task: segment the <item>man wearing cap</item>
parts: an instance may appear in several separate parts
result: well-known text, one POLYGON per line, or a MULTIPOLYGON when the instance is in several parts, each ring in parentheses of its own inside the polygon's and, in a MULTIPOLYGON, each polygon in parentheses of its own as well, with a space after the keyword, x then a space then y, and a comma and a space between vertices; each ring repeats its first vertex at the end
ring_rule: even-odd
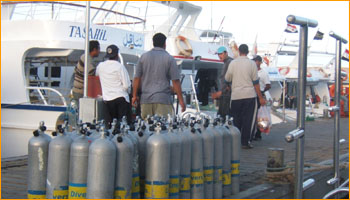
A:
MULTIPOLYGON (((85 54, 83 54, 80 58, 75 68, 73 78, 74 76, 73 86, 72 90, 73 98, 77 103, 79 106, 79 99, 83 97, 84 87, 84 68, 85 54)), ((88 75, 95 75, 96 65, 95 66, 95 61, 93 59, 98 57, 100 53, 100 45, 98 41, 93 40, 89 42, 89 53, 88 58, 90 61, 88 68, 88 75)))
POLYGON ((218 56, 220 60, 224 62, 223 68, 222 72, 220 76, 220 81, 221 87, 220 85, 221 90, 217 92, 212 94, 212 98, 214 99, 218 99, 219 97, 219 107, 218 114, 223 117, 225 118, 226 115, 229 115, 230 106, 231 88, 230 83, 225 81, 225 75, 227 71, 228 67, 230 63, 233 59, 230 57, 228 55, 226 47, 222 46, 218 48, 217 53, 218 56))
POLYGON ((107 106, 111 119, 117 118, 115 119, 121 120, 123 116, 127 116, 129 123, 131 120, 129 115, 130 103, 128 90, 131 85, 129 75, 126 69, 119 61, 119 55, 118 57, 119 48, 115 45, 109 45, 106 50, 106 56, 107 60, 103 62, 98 65, 96 71, 96 75, 100 77, 100 81, 102 90, 102 96, 107 106))
MULTIPOLYGON (((265 70, 261 68, 262 60, 262 58, 258 55, 252 59, 256 63, 258 70, 259 83, 261 92, 263 96, 266 99, 265 91, 266 93, 271 87, 271 85, 268 74, 265 70)), ((255 135, 254 140, 260 140, 262 139, 261 132, 257 127, 257 129, 255 135)), ((260 104, 258 99, 258 109, 260 108, 260 104)))
POLYGON ((227 82, 231 82, 231 106, 230 113, 234 118, 234 124, 241 132, 241 143, 243 149, 248 149, 253 148, 251 143, 253 132, 255 129, 255 122, 257 110, 257 94, 261 105, 265 105, 266 103, 261 93, 259 84, 259 80, 257 71, 257 67, 254 61, 250 60, 247 56, 249 52, 247 44, 243 44, 239 46, 239 57, 234 60, 230 63, 226 74, 225 75, 225 79, 227 82))
POLYGON ((154 48, 142 55, 138 62, 133 82, 133 92, 132 105, 136 107, 139 100, 141 104, 141 116, 144 120, 149 115, 156 115, 166 116, 174 113, 172 103, 171 93, 172 89, 170 85, 170 80, 172 83, 173 89, 177 95, 180 104, 182 108, 183 113, 186 109, 182 95, 182 92, 180 80, 180 73, 175 60, 166 50, 166 37, 163 33, 158 33, 153 36, 153 42, 154 48), (138 92, 141 88, 141 99, 139 99, 138 92))

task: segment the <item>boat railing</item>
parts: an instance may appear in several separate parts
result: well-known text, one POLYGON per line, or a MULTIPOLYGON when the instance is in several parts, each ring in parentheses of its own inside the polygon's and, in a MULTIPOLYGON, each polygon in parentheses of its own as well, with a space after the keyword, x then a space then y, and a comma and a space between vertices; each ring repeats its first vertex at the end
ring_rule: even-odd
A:
POLYGON ((46 100, 44 95, 42 91, 43 90, 49 91, 53 92, 58 95, 61 100, 63 104, 63 106, 67 106, 67 105, 66 101, 64 97, 58 90, 48 87, 37 87, 27 86, 26 89, 29 90, 36 90, 38 93, 41 99, 44 103, 45 105, 49 105, 47 100, 46 100))
POLYGON ((349 195, 349 186, 348 188, 349 183, 349 179, 346 180, 346 181, 337 188, 327 193, 323 198, 324 199, 330 199, 332 196, 337 195, 340 193, 348 193, 349 195))

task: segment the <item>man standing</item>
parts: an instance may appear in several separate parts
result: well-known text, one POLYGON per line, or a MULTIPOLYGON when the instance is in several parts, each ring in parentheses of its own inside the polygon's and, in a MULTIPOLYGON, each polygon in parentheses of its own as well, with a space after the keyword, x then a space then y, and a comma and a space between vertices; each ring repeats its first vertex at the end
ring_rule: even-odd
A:
POLYGON ((96 71, 96 75, 100 77, 100 81, 102 90, 102 96, 107 106, 111 119, 117 118, 115 119, 121 120, 123 116, 127 116, 129 124, 131 121, 129 114, 130 104, 128 90, 131 84, 128 72, 125 68, 119 61, 118 55, 119 49, 116 45, 109 45, 106 50, 106 56, 107 60, 103 62, 98 65, 96 71))
POLYGON ((141 116, 144 120, 148 115, 152 115, 159 114, 157 115, 167 116, 167 114, 173 114, 173 107, 172 105, 170 80, 172 81, 173 89, 177 95, 180 104, 182 108, 183 113, 186 109, 182 95, 182 92, 180 80, 180 74, 175 60, 166 50, 166 37, 163 33, 158 33, 153 36, 153 42, 154 48, 142 55, 137 65, 135 76, 133 82, 133 92, 132 105, 137 107, 137 102, 139 102, 139 97, 136 95, 141 86, 141 97, 140 101, 141 105, 141 116))
MULTIPOLYGON (((265 70, 261 68, 262 60, 262 58, 261 57, 257 55, 257 56, 253 58, 253 62, 254 60, 256 64, 258 69, 258 73, 260 89, 263 96, 266 99, 265 91, 266 93, 271 87, 271 85, 268 74, 265 70)), ((257 129, 255 135, 254 140, 260 140, 262 139, 261 132, 257 127, 257 129)), ((260 104, 258 100, 258 109, 260 108, 260 104)))
POLYGON ((230 83, 225 81, 225 75, 227 71, 229 65, 233 59, 230 57, 228 55, 226 47, 222 46, 218 48, 217 53, 220 60, 224 62, 224 64, 222 72, 220 78, 221 89, 217 93, 213 93, 212 98, 215 99, 219 98, 219 107, 218 114, 223 117, 225 118, 226 115, 229 115, 230 105, 231 92, 231 88, 230 83))
MULTIPOLYGON (((80 58, 74 71, 74 79, 72 91, 73 95, 73 99, 76 100, 78 105, 79 105, 79 99, 83 97, 84 89, 84 68, 85 54, 83 54, 80 58)), ((93 61, 93 59, 99 56, 100 52, 100 45, 98 41, 90 41, 89 44, 89 58, 90 62, 88 68, 88 75, 95 75, 96 67, 96 66, 93 61)))
POLYGON ((258 94, 259 100, 261 105, 265 105, 266 103, 261 93, 259 83, 258 75, 257 71, 257 67, 254 61, 250 60, 247 56, 249 52, 247 44, 243 44, 239 46, 239 57, 230 63, 226 74, 224 79, 228 82, 232 82, 231 87, 231 108, 230 113, 234 118, 234 124, 241 132, 241 140, 242 148, 246 149, 253 148, 253 146, 251 143, 253 131, 255 130, 255 122, 257 110, 257 101, 256 97, 258 94))

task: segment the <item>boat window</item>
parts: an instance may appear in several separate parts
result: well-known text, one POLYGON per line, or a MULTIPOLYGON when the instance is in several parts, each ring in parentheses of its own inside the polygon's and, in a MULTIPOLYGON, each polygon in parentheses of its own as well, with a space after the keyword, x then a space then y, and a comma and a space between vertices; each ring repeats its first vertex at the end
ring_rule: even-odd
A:
MULTIPOLYGON (((61 76, 61 67, 51 67, 51 77, 58 78, 62 77, 61 76)), ((49 77, 48 76, 49 67, 45 67, 45 77, 49 77)))

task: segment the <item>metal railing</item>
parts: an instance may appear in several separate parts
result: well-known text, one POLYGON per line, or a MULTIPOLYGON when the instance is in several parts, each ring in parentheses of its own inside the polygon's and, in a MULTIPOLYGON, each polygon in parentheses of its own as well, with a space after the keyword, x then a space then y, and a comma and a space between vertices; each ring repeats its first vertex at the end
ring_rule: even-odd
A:
POLYGON ((338 196, 338 194, 344 192, 344 193, 348 193, 349 195, 349 189, 348 185, 349 183, 349 179, 346 180, 346 181, 337 188, 331 191, 324 196, 323 199, 328 199, 333 196, 336 195, 338 196))
POLYGON ((42 92, 42 90, 52 91, 53 92, 57 94, 60 98, 61 99, 64 106, 68 106, 67 105, 66 101, 64 97, 59 91, 49 87, 35 87, 27 86, 26 89, 29 90, 36 90, 39 94, 40 98, 41 98, 45 105, 49 105, 42 92))
MULTIPOLYGON (((333 159, 334 177, 326 182, 328 183, 326 184, 333 185, 334 185, 335 191, 339 188, 340 181, 339 158, 340 135, 340 111, 341 81, 341 51, 342 43, 347 44, 348 41, 332 31, 328 34, 332 37, 336 39, 336 46, 335 69, 335 89, 334 102, 334 106, 329 108, 328 111, 333 112, 334 112, 334 139, 333 144, 334 148, 333 153, 333 159)), ((339 198, 337 192, 335 192, 335 198, 339 198)))
POLYGON ((287 134, 286 137, 287 142, 291 142, 296 140, 296 156, 295 169, 294 192, 294 198, 298 199, 302 198, 303 191, 307 189, 313 185, 315 181, 312 178, 304 182, 304 143, 305 139, 304 135, 305 125, 305 110, 306 88, 307 59, 308 39, 308 27, 317 27, 318 23, 317 21, 300 17, 298 17, 290 14, 287 18, 287 23, 301 26, 300 27, 299 48, 298 75, 298 79, 297 100, 297 129, 287 134))

